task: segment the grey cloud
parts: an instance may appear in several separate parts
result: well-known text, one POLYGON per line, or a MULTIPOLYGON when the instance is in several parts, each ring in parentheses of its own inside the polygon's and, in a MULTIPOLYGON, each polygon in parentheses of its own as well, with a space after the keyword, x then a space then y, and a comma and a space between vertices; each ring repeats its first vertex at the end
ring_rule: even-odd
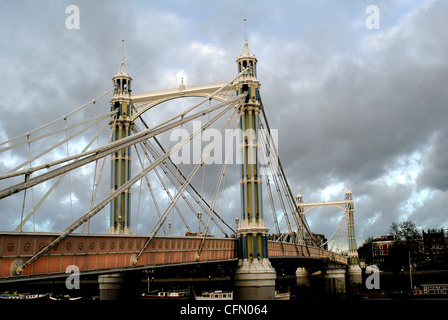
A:
MULTIPOLYGON (((179 73, 186 74, 190 83, 227 80, 236 73, 235 59, 242 50, 243 26, 242 18, 247 17, 250 49, 259 59, 258 75, 262 85, 262 96, 271 127, 279 130, 281 159, 293 192, 300 186, 306 201, 319 201, 320 191, 331 183, 350 183, 356 203, 356 220, 359 238, 387 231, 390 222, 401 219, 401 204, 411 197, 416 188, 427 188, 438 191, 428 204, 419 209, 425 214, 409 216, 431 228, 447 222, 442 216, 447 188, 445 151, 446 101, 448 40, 444 31, 446 3, 439 1, 423 7, 413 1, 405 8, 397 2, 378 2, 382 15, 382 28, 374 32, 364 28, 365 4, 348 5, 323 2, 310 4, 282 1, 274 6, 265 1, 249 12, 236 10, 240 3, 234 2, 181 5, 135 2, 130 3, 77 1, 81 11, 81 30, 65 30, 65 2, 51 7, 29 3, 25 9, 8 3, 7 8, 17 22, 12 30, 4 21, 0 29, 0 40, 3 50, 0 60, 8 77, 0 92, 5 99, 0 104, 2 112, 14 106, 15 113, 0 119, 1 131, 12 137, 68 112, 103 92, 112 85, 111 78, 118 68, 121 51, 121 39, 125 39, 126 70, 133 76, 134 93, 175 84, 164 82, 179 73), (398 158, 429 148, 429 153, 422 156, 422 170, 415 186, 388 185, 381 179, 396 166, 398 158), (220 55, 206 54, 192 44, 206 46, 219 51, 220 55), (398 13, 410 10, 416 12, 403 16, 398 13)), ((72 182, 78 196, 86 197, 91 184, 73 174, 72 182)), ((211 175, 204 185, 209 197, 213 194, 216 177, 211 175)), ((227 176, 226 187, 238 196, 230 181, 238 181, 238 172, 227 176)), ((107 112, 109 107, 106 99, 97 105, 98 113, 107 112)), ((330 235, 333 231, 329 223, 321 228, 330 235)), ((55 205, 63 194, 62 190, 51 204, 55 205)), ((27 157, 25 148, 16 156, 27 157)), ((220 169, 209 167, 209 171, 216 174, 220 169)), ((55 229, 64 223, 55 219, 55 229)), ((91 110, 82 114, 88 118, 91 110)), ((133 170, 139 170, 135 162, 133 170)))

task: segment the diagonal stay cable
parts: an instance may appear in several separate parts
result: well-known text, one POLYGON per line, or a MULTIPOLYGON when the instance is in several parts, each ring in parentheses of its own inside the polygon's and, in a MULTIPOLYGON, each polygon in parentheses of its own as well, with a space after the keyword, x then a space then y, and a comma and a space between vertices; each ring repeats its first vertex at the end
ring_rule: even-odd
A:
MULTIPOLYGON (((32 209, 16 228, 15 231, 21 231, 23 226, 34 213, 41 205, 56 187, 62 180, 65 176, 67 174, 62 174, 58 179, 50 188, 41 199, 32 209)), ((86 146, 83 150, 87 150, 90 146, 95 140, 98 136, 105 128, 107 125, 106 123, 95 136, 86 146)))
POLYGON ((117 111, 114 111, 100 116, 96 116, 92 118, 72 125, 61 129, 58 129, 49 133, 38 136, 34 138, 11 145, 0 149, 0 153, 19 147, 26 144, 30 143, 49 137, 58 133, 78 127, 94 121, 102 120, 108 118, 112 118, 110 117, 117 113, 117 111))
MULTIPOLYGON (((212 217, 212 210, 214 210, 219 193, 221 189, 222 184, 225 177, 227 167, 230 155, 231 155, 230 150, 231 149, 233 149, 234 144, 234 140, 232 137, 232 142, 228 145, 225 153, 226 157, 220 174, 217 186, 215 190, 214 196, 212 201, 212 205, 209 210, 208 212, 206 228, 205 228, 200 246, 198 251, 198 255, 199 257, 202 252, 205 240, 207 236, 208 231, 210 222, 212 217)), ((237 121, 235 126, 237 129, 241 120, 241 113, 240 113, 237 121)), ((222 133, 221 131, 220 139, 222 139, 222 133)))
MULTIPOLYGON (((38 170, 47 169, 52 166, 67 162, 72 160, 81 158, 95 153, 102 149, 106 148, 114 144, 108 144, 110 145, 100 148, 94 149, 88 152, 75 155, 74 156, 65 158, 49 163, 31 168, 5 174, 0 176, 0 180, 20 175, 30 174, 38 170)), ((192 116, 187 117, 186 118, 186 114, 193 110, 202 104, 210 99, 215 95, 232 83, 245 72, 243 71, 236 77, 227 84, 219 89, 214 93, 210 95, 201 102, 192 107, 149 129, 147 130, 155 130, 159 128, 170 126, 174 127, 182 124, 189 121, 179 122, 185 119, 192 117, 192 116), (174 121, 179 118, 181 120, 174 121)), ((210 113, 230 103, 232 103, 240 99, 242 95, 240 95, 219 104, 214 107, 197 113, 193 115, 194 117, 202 112, 202 116, 203 115, 210 113)), ((114 143, 124 143, 125 141, 129 141, 130 137, 129 137, 118 140, 114 143)), ((140 134, 144 135, 147 131, 140 133, 140 134)))
MULTIPOLYGON (((142 171, 117 189, 102 201, 100 202, 94 207, 86 212, 66 228, 58 237, 28 260, 22 265, 17 267, 15 271, 18 275, 22 274, 23 270, 29 266, 56 245, 69 235, 80 226, 84 223, 88 221, 100 211, 108 204, 117 197, 146 175, 164 160, 170 156, 170 154, 179 150, 195 136, 200 132, 195 132, 187 139, 175 145, 170 152, 165 154, 142 171)), ((221 117, 229 110, 235 106, 232 103, 206 123, 203 128, 206 128, 221 117)), ((239 102, 239 99, 235 100, 239 102)))
POLYGON ((48 154, 49 152, 66 143, 72 139, 92 128, 95 126, 105 118, 100 118, 100 119, 79 131, 70 136, 66 136, 65 140, 60 141, 54 145, 48 148, 32 158, 24 162, 8 172, 12 173, 18 170, 31 163, 35 160, 39 158, 48 154))
MULTIPOLYGON (((180 189, 179 184, 181 185, 185 182, 180 180, 180 179, 167 164, 167 159, 161 163, 162 170, 165 175, 170 181, 176 190, 177 191, 180 189), (170 175, 168 171, 172 172, 170 175)), ((161 156, 147 140, 142 143, 152 156, 155 160, 156 159, 161 156)), ((188 206, 191 209, 192 213, 198 217, 198 214, 193 205, 187 198, 183 193, 182 197, 184 201, 188 206)), ((194 195, 190 193, 191 183, 187 190, 199 206, 205 211, 204 207, 194 195)), ((225 234, 225 232, 218 223, 216 224, 221 231, 225 234)), ((205 224, 201 218, 200 222, 205 228, 205 224)), ((163 150, 164 154, 166 152, 163 150)))
MULTIPOLYGON (((288 193, 290 197, 290 199, 294 199, 291 189, 286 179, 286 176, 284 172, 283 167, 281 163, 279 153, 278 155, 278 150, 276 150, 274 143, 273 146, 273 151, 276 153, 278 166, 281 172, 281 176, 284 180, 286 187, 288 193)), ((310 238, 315 245, 316 246, 318 246, 316 241, 313 236, 311 230, 310 230, 308 225, 301 216, 298 215, 297 208, 295 208, 294 211, 294 217, 298 227, 299 223, 298 219, 300 219, 303 224, 304 225, 306 230, 309 234, 310 238)), ((272 141, 272 137, 270 128, 264 108, 263 103, 261 102, 262 106, 261 110, 262 112, 264 122, 267 130, 272 141)))
MULTIPOLYGON (((138 143, 162 133, 182 124, 190 121, 230 104, 230 106, 245 98, 240 96, 239 96, 235 98, 218 105, 209 110, 205 110, 184 118, 175 122, 156 129, 148 129, 134 135, 121 139, 102 147, 93 150, 86 153, 90 156, 77 160, 53 170, 27 180, 27 181, 8 187, 0 191, 0 199, 11 195, 31 187, 48 180, 101 158, 102 158, 112 153, 138 143)), ((39 166, 39 169, 43 169, 56 163, 65 162, 64 158, 53 163, 39 166)), ((34 168, 22 171, 28 173, 35 172, 34 168)), ((74 157, 79 157, 82 153, 74 157)), ((225 110, 229 109, 228 106, 225 110)))
MULTIPOLYGON (((169 156, 164 163, 165 166, 177 180, 179 183, 183 184, 187 178, 176 164, 172 160, 169 156)), ((204 212, 209 211, 211 207, 207 201, 202 196, 199 192, 193 185, 194 184, 189 184, 188 188, 189 192, 192 197, 201 208, 204 212)), ((228 224, 225 221, 215 210, 212 210, 212 213, 226 226, 234 233, 237 232, 228 224)), ((158 152, 154 148, 148 140, 143 143, 147 144, 150 151, 153 156, 157 156, 158 152)), ((166 152, 164 148, 155 135, 153 138, 160 149, 164 153, 166 152)), ((215 220, 212 216, 212 220, 218 228, 222 231, 225 236, 229 236, 222 228, 215 220)), ((141 120, 145 127, 147 127, 147 125, 141 117, 141 120)))
POLYGON ((0 145, 6 144, 28 135, 30 135, 53 124, 65 119, 70 116, 78 112, 86 107, 92 103, 96 103, 96 101, 111 92, 115 88, 111 88, 99 96, 91 100, 85 104, 78 108, 65 115, 58 118, 50 122, 28 132, 15 137, 8 140, 0 143, 0 145))
MULTIPOLYGON (((156 167, 154 171, 164 190, 171 202, 173 200, 173 196, 170 191, 167 185, 160 174, 156 167)), ((189 232, 191 232, 191 229, 181 211, 177 205, 175 207, 176 211, 182 220, 184 224, 188 231, 189 232)), ((142 151, 143 149, 144 154, 151 164, 151 160, 143 145, 141 145, 142 151)), ((177 191, 177 186, 175 186, 175 187, 177 191)))
MULTIPOLYGON (((133 260, 132 264, 135 266, 140 258, 143 254, 149 244, 155 236, 162 225, 168 216, 172 209, 179 199, 181 195, 185 190, 202 165, 205 160, 209 155, 211 151, 216 143, 218 139, 215 139, 208 147, 207 151, 203 155, 200 162, 195 167, 192 171, 184 184, 181 189, 177 192, 176 196, 165 211, 162 217, 158 222, 152 229, 148 238, 146 242, 140 251, 133 260)), ((237 112, 237 108, 235 108, 232 114, 229 118, 226 123, 221 130, 221 134, 230 123, 234 116, 237 112)), ((205 125, 201 129, 196 131, 198 133, 205 129, 205 128, 209 126, 205 125)), ((190 134, 190 141, 192 137, 190 134)), ((226 112, 230 110, 229 108, 226 112)))

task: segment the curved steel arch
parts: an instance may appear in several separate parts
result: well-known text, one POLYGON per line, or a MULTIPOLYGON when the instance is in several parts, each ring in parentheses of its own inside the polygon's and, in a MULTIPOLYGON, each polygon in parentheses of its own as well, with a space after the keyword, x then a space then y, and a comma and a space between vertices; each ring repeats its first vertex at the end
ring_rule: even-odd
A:
MULTIPOLYGON (((314 204, 308 208, 309 209, 303 211, 303 214, 305 214, 309 212, 309 211, 318 207, 325 206, 331 206, 339 209, 344 211, 346 210, 345 206, 340 205, 342 204, 328 203, 324 202, 319 204, 314 204)), ((307 207, 309 207, 305 204, 301 206, 307 207)))
POLYGON ((341 223, 344 219, 345 215, 348 211, 347 207, 345 206, 349 203, 354 201, 349 200, 345 200, 343 201, 324 202, 318 203, 301 203, 297 205, 302 208, 304 217, 306 213, 307 213, 311 210, 317 208, 317 207, 328 206, 334 207, 340 210, 344 211, 344 213, 341 218, 335 231, 331 236, 325 243, 321 244, 321 246, 323 246, 332 240, 341 224, 341 223), (307 210, 303 210, 304 206, 309 208, 307 210))
POLYGON ((176 99, 190 97, 206 98, 211 96, 212 99, 222 102, 228 101, 228 95, 220 95, 216 94, 212 96, 211 95, 221 88, 228 88, 227 91, 231 91, 235 88, 232 84, 224 83, 218 83, 218 84, 190 87, 189 88, 179 87, 179 89, 174 89, 147 93, 135 95, 131 97, 132 104, 144 103, 144 105, 139 108, 135 108, 136 112, 132 116, 133 121, 145 112, 154 107, 165 102, 176 99))

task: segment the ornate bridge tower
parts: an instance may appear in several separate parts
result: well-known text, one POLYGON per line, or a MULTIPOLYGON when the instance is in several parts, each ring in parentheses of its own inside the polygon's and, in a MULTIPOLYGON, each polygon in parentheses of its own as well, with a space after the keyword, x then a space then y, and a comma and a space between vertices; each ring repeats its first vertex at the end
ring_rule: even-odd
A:
MULTIPOLYGON (((132 78, 125 71, 124 57, 122 52, 121 62, 118 73, 114 75, 113 79, 114 87, 114 94, 110 101, 111 107, 111 111, 117 110, 116 118, 112 118, 110 124, 113 131, 112 142, 129 136, 133 125, 132 116, 131 93, 131 86, 132 78)), ((130 202, 130 192, 129 188, 111 202, 110 229, 110 233, 129 233, 130 223, 130 213, 131 209, 130 202)), ((130 179, 131 169, 131 148, 127 147, 111 155, 111 192, 116 190, 130 179)))
POLYGON ((348 187, 346 193, 345 191, 346 210, 348 214, 348 262, 349 264, 347 274, 348 285, 355 291, 359 291, 359 287, 362 282, 362 273, 361 269, 359 265, 359 258, 358 254, 357 249, 354 226, 354 203, 352 197, 352 193, 348 187))
POLYGON ((275 283, 276 273, 268 260, 268 243, 267 239, 268 229, 263 219, 262 192, 262 182, 259 172, 257 153, 259 146, 257 138, 259 127, 259 115, 261 106, 259 90, 260 84, 257 78, 257 58, 250 53, 247 39, 245 35, 243 52, 237 59, 238 72, 248 69, 247 73, 234 84, 238 95, 247 92, 246 100, 240 111, 240 125, 243 135, 240 147, 242 155, 241 177, 240 181, 241 191, 241 203, 242 211, 237 230, 239 247, 239 266, 235 275, 235 283, 237 299, 264 300, 275 299, 275 283))

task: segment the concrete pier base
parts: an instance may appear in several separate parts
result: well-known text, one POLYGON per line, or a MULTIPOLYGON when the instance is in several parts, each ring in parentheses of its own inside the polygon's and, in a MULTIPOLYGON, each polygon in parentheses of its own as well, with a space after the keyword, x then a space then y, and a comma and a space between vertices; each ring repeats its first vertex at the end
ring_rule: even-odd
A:
POLYGON ((362 290, 362 270, 359 265, 353 265, 348 267, 347 274, 347 292, 348 292, 350 296, 358 296, 361 294, 362 290))
POLYGON ((310 273, 307 269, 303 267, 299 267, 296 271, 296 287, 297 285, 296 292, 297 296, 301 298, 308 298, 312 296, 314 291, 317 290, 315 280, 313 285, 313 281, 312 276, 310 273))
POLYGON ((346 269, 328 269, 323 272, 324 284, 324 289, 327 296, 338 299, 344 299, 346 295, 346 269))
POLYGON ((299 288, 303 288, 305 289, 310 287, 311 285, 311 281, 310 274, 306 268, 300 267, 296 270, 296 274, 297 286, 299 288))
POLYGON ((238 300, 275 300, 275 284, 276 274, 275 270, 271 265, 268 259, 259 260, 255 259, 251 261, 245 259, 239 263, 241 264, 234 274, 235 297, 238 300))
POLYGON ((100 275, 98 278, 100 296, 100 300, 120 300, 124 298, 124 283, 125 279, 123 274, 119 273, 113 273, 115 274, 100 275))

